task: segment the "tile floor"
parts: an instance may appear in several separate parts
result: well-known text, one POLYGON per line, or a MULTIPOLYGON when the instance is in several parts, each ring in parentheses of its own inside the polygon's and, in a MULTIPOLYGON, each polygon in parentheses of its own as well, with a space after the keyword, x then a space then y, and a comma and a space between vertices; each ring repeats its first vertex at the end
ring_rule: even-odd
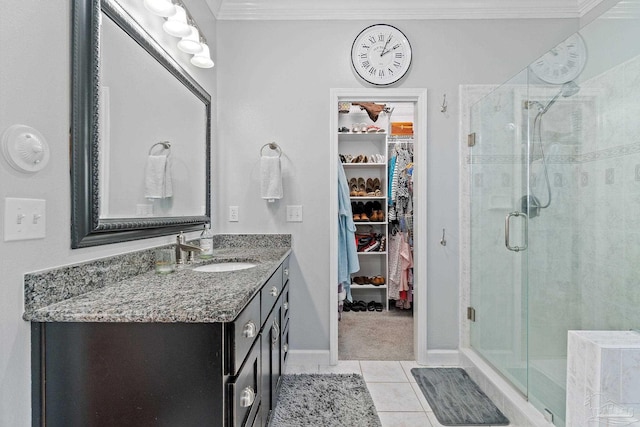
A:
POLYGON ((417 363, 409 361, 340 361, 336 366, 312 365, 288 365, 285 373, 310 373, 341 374, 354 373, 361 374, 366 382, 382 423, 382 427, 441 427, 410 371, 413 367, 421 367, 417 363))

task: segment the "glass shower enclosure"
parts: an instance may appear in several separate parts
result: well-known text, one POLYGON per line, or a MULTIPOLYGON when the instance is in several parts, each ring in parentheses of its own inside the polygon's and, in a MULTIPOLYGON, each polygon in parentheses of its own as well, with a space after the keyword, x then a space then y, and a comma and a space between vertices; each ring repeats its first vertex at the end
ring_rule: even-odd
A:
POLYGON ((471 251, 471 304, 475 312, 475 321, 471 325, 471 346, 556 425, 564 427, 567 377, 567 331, 572 330, 627 330, 640 328, 640 43, 640 0, 626 0, 618 3, 554 51, 552 55, 571 55, 566 43, 584 43, 588 57, 586 65, 577 76, 564 80, 542 72, 533 65, 493 90, 473 105, 469 114, 471 131, 469 154, 471 251))

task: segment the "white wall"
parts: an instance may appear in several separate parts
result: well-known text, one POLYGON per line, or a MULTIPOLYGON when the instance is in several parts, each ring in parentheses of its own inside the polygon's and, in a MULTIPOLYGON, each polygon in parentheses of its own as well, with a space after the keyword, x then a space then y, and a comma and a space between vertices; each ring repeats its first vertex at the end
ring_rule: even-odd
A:
MULTIPOLYGON (((171 236, 135 242, 78 250, 70 250, 69 130, 70 126, 70 74, 71 0, 50 2, 27 0, 19 2, 0 2, 0 132, 17 123, 33 126, 41 132, 50 144, 51 158, 49 165, 40 173, 29 176, 13 171, 4 160, 0 160, 0 217, 4 218, 4 197, 46 198, 46 239, 5 243, 0 236, 0 427, 31 426, 30 367, 30 340, 29 323, 22 320, 23 304, 23 273, 173 242, 171 236)), ((200 25, 207 26, 206 37, 215 42, 215 21, 202 2, 191 1, 187 3, 200 25)), ((189 71, 215 99, 216 70, 201 70, 188 66, 189 71)))
MULTIPOLYGON (((220 232, 284 232, 293 234, 292 291, 292 348, 298 350, 329 350, 329 286, 334 286, 329 275, 329 221, 335 221, 328 210, 329 184, 329 150, 330 132, 329 125, 329 88, 362 87, 350 68, 350 45, 360 30, 375 22, 353 21, 219 21, 218 25, 219 109, 218 118, 219 146, 216 166, 216 230, 220 232), (259 198, 259 152, 261 145, 274 140, 283 148, 285 198, 275 204, 269 204, 259 198), (287 204, 304 205, 304 223, 285 223, 287 204), (226 221, 228 205, 240 206, 240 221, 234 224, 226 221)), ((428 282, 428 349, 454 349, 458 347, 457 301, 458 295, 458 115, 457 94, 459 84, 502 83, 576 29, 578 20, 434 20, 389 22, 403 30, 410 40, 415 53, 410 73, 398 86, 408 88, 423 87, 429 89, 428 134, 428 282), (439 113, 444 93, 449 104, 447 114, 439 113), (439 245, 443 227, 447 230, 447 247, 439 245)))

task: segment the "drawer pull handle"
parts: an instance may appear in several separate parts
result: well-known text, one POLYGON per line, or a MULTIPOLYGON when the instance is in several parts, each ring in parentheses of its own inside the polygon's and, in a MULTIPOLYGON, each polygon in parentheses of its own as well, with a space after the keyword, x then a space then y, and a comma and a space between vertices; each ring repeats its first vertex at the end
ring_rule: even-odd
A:
POLYGON ((250 321, 244 325, 242 333, 245 338, 254 338, 256 335, 256 326, 254 322, 250 321))
POLYGON ((270 295, 274 297, 276 297, 278 294, 278 288, 275 286, 273 286, 270 290, 270 295))
POLYGON ((289 270, 290 269, 286 268, 284 270, 284 275, 288 277, 289 275, 289 270))
POLYGON ((285 311, 289 309, 289 304, 288 302, 284 302, 283 305, 283 307, 285 311))
POLYGON ((240 406, 244 408, 249 407, 254 403, 255 399, 255 391, 249 386, 242 390, 240 397, 240 406))

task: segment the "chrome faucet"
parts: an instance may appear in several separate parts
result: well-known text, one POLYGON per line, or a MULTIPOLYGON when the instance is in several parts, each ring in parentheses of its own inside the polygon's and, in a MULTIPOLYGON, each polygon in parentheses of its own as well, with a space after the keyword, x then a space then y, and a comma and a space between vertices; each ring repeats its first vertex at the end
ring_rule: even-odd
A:
POLYGON ((176 264, 180 265, 185 263, 185 257, 184 253, 186 250, 187 254, 186 263, 192 263, 195 259, 195 252, 203 251, 200 247, 186 243, 186 239, 182 231, 176 238, 176 264))

